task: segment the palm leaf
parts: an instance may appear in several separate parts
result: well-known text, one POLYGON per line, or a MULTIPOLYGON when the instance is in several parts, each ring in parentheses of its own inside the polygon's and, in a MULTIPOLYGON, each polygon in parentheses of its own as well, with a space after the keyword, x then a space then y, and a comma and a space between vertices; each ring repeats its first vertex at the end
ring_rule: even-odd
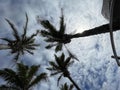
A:
POLYGON ((62 72, 60 71, 56 71, 56 72, 49 74, 52 76, 54 76, 62 72))
POLYGON ((40 67, 40 65, 35 66, 37 65, 32 65, 29 70, 28 72, 28 76, 27 76, 29 81, 31 81, 34 75, 36 75, 36 74, 40 67))
POLYGON ((60 30, 59 31, 62 36, 65 32, 66 25, 64 23, 64 16, 62 12, 62 16, 60 18, 60 30))
POLYGON ((66 66, 70 63, 71 57, 68 57, 64 63, 64 66, 66 66))
POLYGON ((47 78, 47 74, 45 73, 41 73, 40 75, 36 76, 36 78, 30 83, 29 87, 31 87, 37 84, 41 81, 45 80, 46 82, 47 78))
POLYGON ((58 79, 57 82, 57 87, 59 84, 59 82, 63 75, 64 74, 61 74, 58 79))
POLYGON ((33 52, 27 49, 25 49, 25 51, 32 55, 35 54, 33 52))
POLYGON ((23 64, 24 63, 17 63, 17 72, 19 76, 25 77, 26 76, 29 69, 29 67, 28 66, 23 64))
MULTIPOLYGON (((17 53, 14 57, 15 60, 17 61, 20 55, 20 52, 17 52, 17 53)), ((13 51, 12 53, 14 53, 13 51)))
POLYGON ((45 37, 49 35, 51 35, 51 33, 47 31, 43 30, 40 30, 42 31, 40 32, 43 37, 45 37))
POLYGON ((41 24, 44 28, 48 29, 51 34, 54 35, 57 33, 56 28, 47 20, 43 20, 42 22, 41 20, 41 24))
POLYGON ((62 49, 62 43, 58 43, 58 44, 55 49, 55 52, 61 51, 62 49))
POLYGON ((14 41, 7 38, 0 38, 3 40, 9 42, 7 43, 12 43, 14 41))
POLYGON ((15 84, 16 80, 16 74, 13 70, 6 68, 4 70, 0 70, 0 77, 2 77, 6 82, 7 80, 7 83, 11 84, 15 84))
POLYGON ((49 64, 56 69, 59 69, 59 65, 58 67, 55 62, 51 61, 50 60, 49 64))
POLYGON ((62 62, 60 61, 60 57, 57 57, 55 54, 54 57, 55 55, 55 60, 59 66, 60 67, 62 67, 62 62))
POLYGON ((72 90, 73 89, 73 85, 71 83, 70 87, 69 84, 68 86, 66 82, 65 84, 61 86, 60 90, 72 90))
POLYGON ((70 57, 78 61, 80 60, 68 49, 65 45, 65 47, 70 57))
POLYGON ((13 24, 7 19, 5 19, 8 23, 12 29, 13 30, 13 34, 16 40, 17 39, 19 42, 20 38, 18 32, 14 25, 15 24, 13 24))
POLYGON ((0 90, 21 90, 17 88, 17 87, 5 85, 1 85, 0 88, 0 90))
POLYGON ((22 36, 23 40, 25 38, 27 31, 28 19, 27 12, 26 14, 26 21, 24 29, 24 32, 22 36))

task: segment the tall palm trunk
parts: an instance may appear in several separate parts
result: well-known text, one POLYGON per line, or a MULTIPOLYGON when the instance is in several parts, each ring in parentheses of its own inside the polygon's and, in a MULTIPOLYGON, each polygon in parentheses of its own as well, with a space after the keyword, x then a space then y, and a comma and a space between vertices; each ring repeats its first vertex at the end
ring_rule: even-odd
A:
MULTIPOLYGON (((84 32, 75 34, 73 35, 68 35, 68 38, 72 38, 70 39, 75 38, 84 37, 91 36, 99 34, 109 33, 110 31, 108 30, 110 30, 109 26, 109 22, 108 24, 102 25, 98 27, 92 28, 94 29, 85 30, 84 32)), ((119 31, 120 29, 120 22, 114 22, 113 25, 113 31, 119 31)))
MULTIPOLYGON (((120 63, 118 57, 117 57, 117 52, 116 52, 115 44, 114 44, 114 35, 113 35, 113 19, 114 19, 114 10, 115 8, 114 8, 116 4, 118 5, 120 4, 120 1, 117 1, 117 0, 112 0, 112 3, 111 3, 111 8, 110 8, 111 10, 110 10, 110 24, 109 27, 110 27, 110 40, 111 40, 111 46, 112 46, 113 53, 117 63, 119 67, 120 66, 120 63)), ((119 16, 120 19, 120 16, 119 16)), ((118 6, 117 7, 118 7, 118 6)), ((118 9, 118 8, 117 8, 118 9)))
POLYGON ((4 44, 0 44, 0 50, 10 49, 10 47, 8 45, 4 44))
POLYGON ((81 90, 79 87, 74 81, 71 77, 70 75, 66 77, 73 83, 73 85, 78 89, 76 90, 81 90))

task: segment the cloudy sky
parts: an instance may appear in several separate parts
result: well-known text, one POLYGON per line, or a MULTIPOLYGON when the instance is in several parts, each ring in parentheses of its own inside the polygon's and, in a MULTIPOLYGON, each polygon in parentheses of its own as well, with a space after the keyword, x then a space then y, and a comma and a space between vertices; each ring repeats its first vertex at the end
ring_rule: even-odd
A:
MULTIPOLYGON (((11 31, 9 26, 5 20, 5 18, 7 18, 16 24, 17 28, 20 33, 22 32, 25 21, 25 12, 27 12, 29 19, 28 31, 28 35, 29 35, 33 33, 38 29, 39 29, 43 28, 37 23, 36 18, 38 16, 40 17, 38 18, 50 20, 50 22, 54 24, 58 29, 59 25, 59 21, 61 13, 61 8, 65 9, 64 10, 65 20, 67 26, 67 30, 66 33, 70 33, 76 31, 76 33, 79 32, 90 29, 103 24, 108 23, 101 14, 101 9, 103 0, 0 0, 0 37, 8 37, 12 38, 11 35, 11 31)), ((103 34, 101 35, 81 38, 77 39, 73 39, 71 43, 67 44, 67 47, 78 57, 80 61, 79 62, 75 62, 71 68, 69 69, 71 73, 72 78, 73 78, 82 90, 120 90, 120 70, 117 65, 114 59, 111 59, 112 51, 110 43, 109 34, 103 34)), ((41 64, 42 66, 41 70, 39 71, 45 71, 49 73, 45 68, 48 66, 48 61, 53 60, 54 58, 54 51, 53 49, 49 50, 44 49, 46 43, 45 43, 41 37, 37 37, 36 42, 41 44, 41 46, 35 52, 34 56, 27 54, 21 58, 25 63, 30 65, 35 64, 41 64)), ((9 51, 5 51, 3 50, 1 51, 0 52, 0 68, 4 68, 7 67, 11 68, 12 60, 12 56, 10 56, 9 51)), ((48 83, 40 83, 37 87, 36 85, 35 90, 58 90, 58 88, 56 84, 56 81, 57 77, 52 77, 48 83)), ((114 35, 115 35, 115 39, 117 51, 118 55, 120 55, 120 44, 119 46, 120 40, 120 32, 115 32, 114 35)), ((65 82, 71 83, 66 79, 62 79, 61 84, 65 82)), ((1 40, 0 39, 0 43, 6 43, 1 40)), ((0 80, 1 82, 0 83, 3 83, 3 80, 0 80)))

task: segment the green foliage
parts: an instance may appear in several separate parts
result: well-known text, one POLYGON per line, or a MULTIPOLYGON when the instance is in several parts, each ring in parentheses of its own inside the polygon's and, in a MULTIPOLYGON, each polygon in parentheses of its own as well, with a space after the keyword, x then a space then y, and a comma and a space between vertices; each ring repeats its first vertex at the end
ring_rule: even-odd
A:
POLYGON ((48 68, 47 68, 50 72, 51 70, 51 76, 53 76, 59 74, 60 74, 59 78, 58 79, 58 83, 59 85, 59 80, 60 80, 62 76, 66 77, 70 76, 69 75, 68 67, 72 64, 73 64, 73 61, 71 61, 71 57, 67 57, 65 60, 65 56, 62 52, 62 55, 59 57, 58 58, 55 54, 55 63, 54 61, 50 61, 49 64, 52 66, 48 68))
POLYGON ((73 86, 72 83, 69 87, 69 84, 68 86, 66 82, 64 85, 61 85, 60 90, 73 90, 73 86))
POLYGON ((45 41, 49 43, 52 43, 50 44, 47 46, 46 45, 46 49, 49 49, 55 46, 55 51, 57 52, 62 50, 63 43, 64 44, 69 43, 71 41, 67 34, 65 34, 66 26, 64 23, 64 16, 62 13, 62 16, 60 18, 60 26, 58 31, 54 26, 55 25, 53 25, 47 20, 40 20, 41 25, 47 30, 41 30, 41 35, 44 37, 46 37, 45 41))
POLYGON ((30 36, 26 36, 27 30, 28 21, 28 17, 26 13, 26 21, 23 34, 21 35, 19 35, 18 30, 15 28, 14 24, 7 19, 6 20, 12 29, 13 31, 14 40, 7 38, 2 38, 2 40, 6 41, 8 44, 8 48, 9 46, 11 50, 11 54, 17 54, 15 56, 15 60, 18 60, 20 55, 24 55, 25 52, 27 52, 31 54, 33 54, 33 50, 35 50, 38 45, 39 47, 39 44, 35 44, 35 38, 34 37, 40 32, 38 31, 34 34, 33 34, 30 36))
POLYGON ((29 66, 25 65, 22 63, 17 63, 17 70, 15 71, 11 69, 6 68, 2 70, 0 70, 0 77, 2 77, 7 83, 8 84, 4 85, 1 86, 5 86, 9 88, 11 87, 12 88, 17 88, 17 90, 28 90, 32 87, 39 83, 40 82, 44 80, 47 80, 47 75, 46 73, 42 73, 37 75, 37 73, 40 67, 40 65, 35 65, 29 66))

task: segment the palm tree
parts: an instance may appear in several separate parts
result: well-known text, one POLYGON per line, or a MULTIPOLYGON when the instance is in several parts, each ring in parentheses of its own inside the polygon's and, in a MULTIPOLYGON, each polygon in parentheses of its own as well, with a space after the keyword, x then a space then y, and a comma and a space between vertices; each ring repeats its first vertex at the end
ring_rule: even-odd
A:
POLYGON ((14 40, 7 38, 0 38, 3 40, 7 42, 9 44, 6 45, 5 43, 4 45, 2 44, 0 45, 0 49, 6 49, 4 50, 9 49, 11 49, 11 53, 13 54, 17 54, 15 56, 15 60, 18 60, 19 56, 25 54, 23 53, 27 52, 31 54, 33 54, 33 52, 31 52, 37 48, 35 47, 40 45, 39 44, 35 44, 35 38, 34 37, 40 32, 38 31, 34 34, 33 34, 30 36, 26 36, 27 30, 28 21, 28 17, 26 13, 26 21, 23 34, 21 35, 19 35, 18 31, 15 27, 14 24, 12 24, 7 18, 6 20, 12 29, 13 31, 14 40))
POLYGON ((65 34, 66 26, 64 22, 64 17, 63 12, 60 18, 60 26, 58 31, 48 20, 39 20, 41 24, 46 30, 41 30, 41 35, 44 37, 46 37, 45 41, 50 43, 52 43, 45 47, 48 49, 53 48, 51 47, 56 46, 55 50, 56 52, 61 50, 63 45, 64 44, 69 43, 71 41, 68 37, 67 39, 67 34, 65 34))
POLYGON ((46 73, 42 73, 37 75, 37 73, 40 67, 40 65, 33 65, 31 66, 25 65, 22 63, 17 63, 17 67, 16 71, 12 70, 13 69, 6 68, 2 70, 0 70, 0 77, 1 77, 7 82, 6 85, 1 85, 0 89, 1 88, 8 88, 8 90, 10 89, 21 90, 29 90, 34 86, 38 84, 38 83, 42 81, 47 80, 47 75, 46 73))
MULTIPOLYGON (((65 27, 66 25, 64 23, 64 18, 63 13, 60 19, 60 29, 57 31, 55 27, 47 20, 39 20, 42 26, 46 29, 48 30, 41 30, 42 37, 43 36, 48 38, 44 41, 48 42, 52 43, 52 44, 49 45, 45 48, 50 48, 54 46, 57 46, 59 43, 60 45, 58 46, 61 46, 62 47, 61 43, 62 44, 63 42, 64 44, 72 42, 71 41, 71 39, 75 38, 84 37, 93 36, 99 34, 109 33, 110 31, 109 32, 110 26, 109 28, 109 23, 107 24, 102 25, 88 30, 85 30, 85 31, 81 33, 71 34, 65 34, 65 27), (53 44, 54 43, 52 42, 58 42, 55 44, 53 44)), ((113 31, 116 31, 120 30, 120 20, 114 20, 113 27, 113 31)), ((108 13, 107 10, 106 13, 108 13)), ((60 47, 58 48, 62 49, 60 47)))
POLYGON ((69 84, 68 86, 66 82, 64 85, 61 85, 60 90, 73 90, 73 86, 72 83, 69 87, 69 84))
POLYGON ((52 72, 51 75, 52 76, 59 74, 60 74, 59 78, 58 79, 58 85, 59 83, 59 82, 62 77, 63 76, 68 78, 73 84, 77 89, 77 90, 81 90, 71 77, 70 74, 69 70, 68 72, 68 68, 72 63, 73 65, 73 61, 71 61, 71 57, 69 57, 65 59, 65 55, 62 53, 63 54, 59 57, 58 58, 55 54, 55 62, 51 61, 49 62, 51 66, 52 67, 46 68, 52 72))

